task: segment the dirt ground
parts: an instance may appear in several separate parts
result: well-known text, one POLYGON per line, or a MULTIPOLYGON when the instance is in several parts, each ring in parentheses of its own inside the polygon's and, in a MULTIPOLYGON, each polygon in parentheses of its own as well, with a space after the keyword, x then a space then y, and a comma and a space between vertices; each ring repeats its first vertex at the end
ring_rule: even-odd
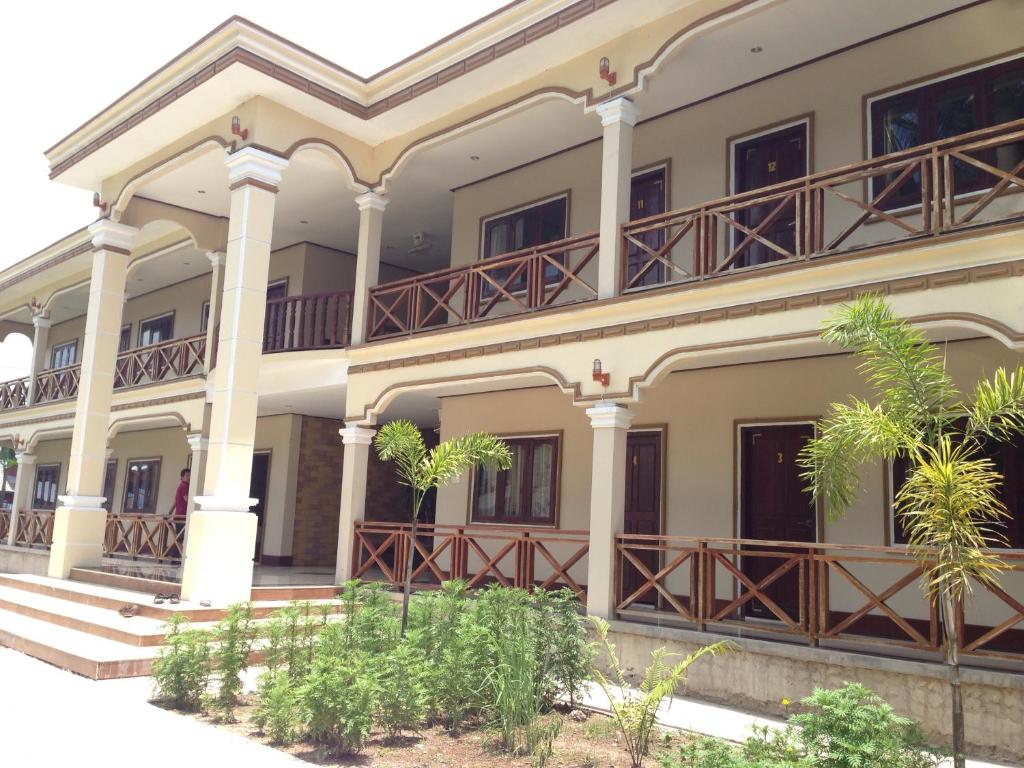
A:
MULTIPOLYGON (((404 735, 392 741, 375 731, 361 753, 354 755, 334 756, 323 746, 305 742, 288 745, 273 745, 251 721, 253 707, 247 702, 236 710, 236 722, 217 726, 262 743, 274 747, 315 765, 378 768, 533 768, 536 759, 531 756, 513 758, 502 750, 497 734, 486 728, 468 727, 457 734, 438 726, 423 729, 420 733, 404 735)), ((610 718, 602 714, 577 711, 571 714, 555 713, 550 716, 562 719, 560 734, 554 744, 554 752, 546 764, 546 768, 629 768, 630 763, 623 742, 610 718)), ((654 766, 659 753, 680 743, 681 738, 676 732, 662 731, 656 734, 647 764, 654 766)), ((211 723, 208 717, 196 716, 211 723)))

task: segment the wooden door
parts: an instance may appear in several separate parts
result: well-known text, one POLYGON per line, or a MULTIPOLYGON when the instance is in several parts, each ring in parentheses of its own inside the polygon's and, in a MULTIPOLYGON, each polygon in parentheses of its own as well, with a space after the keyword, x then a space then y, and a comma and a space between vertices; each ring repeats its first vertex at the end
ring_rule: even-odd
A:
POLYGON ((257 516, 257 532, 254 559, 258 562, 261 554, 264 529, 265 501, 267 495, 270 458, 270 453, 254 453, 251 474, 249 496, 258 500, 251 510, 257 516))
MULTIPOLYGON (((627 534, 661 535, 662 437, 661 431, 630 432, 627 436, 625 499, 623 532, 627 534)), ((624 561, 622 574, 623 584, 622 597, 629 596, 648 579, 632 564, 624 561)), ((654 551, 639 551, 638 557, 653 575, 659 570, 659 554, 654 551)), ((656 591, 651 587, 635 602, 653 605, 656 601, 656 591)))
MULTIPOLYGON (((666 180, 664 167, 632 177, 631 187, 630 220, 637 220, 665 212, 666 197, 665 190, 666 180)), ((664 265, 659 263, 654 265, 636 280, 638 274, 651 258, 648 253, 631 242, 628 247, 626 265, 626 287, 637 287, 662 283, 666 278, 664 265)), ((664 244, 664 236, 662 232, 649 232, 638 237, 645 245, 653 250, 659 249, 664 244)))
MULTIPOLYGON (((741 428, 741 538, 777 541, 815 542, 817 533, 815 506, 796 462, 799 452, 815 432, 810 424, 752 426, 741 428)), ((795 620, 799 616, 800 577, 797 565, 764 589, 766 596, 795 620)), ((747 556, 742 558, 742 570, 756 585, 785 563, 785 557, 747 556)), ((745 604, 747 616, 778 619, 760 600, 752 600, 745 604)), ((765 551, 796 551, 765 546, 765 551)))
MULTIPOLYGON (((807 172, 807 123, 802 123, 772 133, 738 143, 734 148, 734 192, 738 194, 780 183, 804 176, 807 172)), ((757 234, 793 254, 796 242, 796 206, 790 203, 757 234)), ((764 243, 755 240, 748 244, 732 263, 735 268, 755 265, 781 259, 782 255, 764 243)), ((735 215, 737 222, 748 229, 754 230, 770 216, 778 205, 776 200, 738 210, 735 215)), ((747 235, 737 229, 733 236, 734 247, 743 242, 747 235)))

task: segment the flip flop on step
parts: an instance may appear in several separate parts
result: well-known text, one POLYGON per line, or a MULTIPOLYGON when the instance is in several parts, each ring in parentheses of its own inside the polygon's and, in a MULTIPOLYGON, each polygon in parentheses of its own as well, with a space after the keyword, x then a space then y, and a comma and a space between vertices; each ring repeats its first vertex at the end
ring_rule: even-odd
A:
POLYGON ((178 594, 171 594, 168 599, 168 602, 171 604, 176 605, 180 603, 180 598, 178 594))
POLYGON ((162 593, 157 593, 153 600, 154 604, 163 604, 167 600, 169 596, 162 593))
POLYGON ((135 616, 138 612, 138 605, 125 604, 118 611, 121 616, 125 618, 130 618, 135 616))

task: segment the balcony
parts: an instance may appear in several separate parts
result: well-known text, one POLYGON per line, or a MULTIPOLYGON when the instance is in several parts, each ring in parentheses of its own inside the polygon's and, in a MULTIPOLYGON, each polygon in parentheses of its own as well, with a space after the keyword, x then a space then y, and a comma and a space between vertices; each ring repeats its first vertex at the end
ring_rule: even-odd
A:
MULTIPOLYGON (((285 297, 267 301, 263 353, 307 350, 344 348, 350 341, 352 298, 350 291, 285 297)), ((128 350, 119 354, 116 361, 114 385, 115 391, 204 373, 206 358, 206 333, 128 350)), ((36 378, 34 404, 48 403, 77 397, 81 366, 77 365, 42 371, 36 378)), ((0 383, 0 412, 27 406, 32 383, 29 376, 0 383)))
MULTIPOLYGON (((622 229, 624 255, 619 290, 628 295, 659 287, 701 282, 749 271, 770 270, 803 262, 938 239, 981 228, 1022 221, 1024 198, 1015 193, 1024 192, 1024 120, 1018 120, 760 189, 629 222, 622 229)), ((368 340, 411 335, 440 327, 464 325, 499 316, 514 316, 596 299, 594 276, 599 237, 592 233, 460 267, 454 267, 374 287, 369 294, 368 340)))

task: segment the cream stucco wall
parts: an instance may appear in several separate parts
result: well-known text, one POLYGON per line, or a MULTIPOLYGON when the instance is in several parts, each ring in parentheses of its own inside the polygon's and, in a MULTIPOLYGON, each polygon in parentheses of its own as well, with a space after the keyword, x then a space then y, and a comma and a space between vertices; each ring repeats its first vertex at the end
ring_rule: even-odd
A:
POLYGON ((291 552, 298 464, 298 453, 301 430, 301 416, 287 414, 257 418, 255 437, 254 452, 270 452, 270 461, 267 498, 264 503, 262 550, 264 554, 276 556, 288 556, 291 552))

